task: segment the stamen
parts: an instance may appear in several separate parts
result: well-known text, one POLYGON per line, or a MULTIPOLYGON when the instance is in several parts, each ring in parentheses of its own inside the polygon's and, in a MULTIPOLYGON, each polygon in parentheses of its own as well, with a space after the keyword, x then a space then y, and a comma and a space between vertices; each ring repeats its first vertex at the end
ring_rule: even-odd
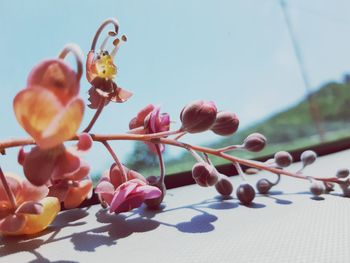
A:
POLYGON ((121 39, 116 38, 113 42, 114 47, 115 46, 112 51, 110 55, 111 55, 112 58, 114 58, 121 45, 127 41, 127 37, 124 35, 122 35, 121 39))
POLYGON ((64 59, 68 53, 73 53, 73 54, 75 57, 77 65, 77 78, 79 82, 80 80, 82 75, 83 69, 83 55, 81 50, 80 47, 75 44, 68 44, 66 45, 65 45, 59 56, 60 59, 64 59))
POLYGON ((105 38, 100 47, 100 51, 104 50, 107 43, 111 36, 112 37, 118 35, 113 31, 109 31, 107 36, 105 38))
MULTIPOLYGON (((113 18, 108 18, 110 19, 105 20, 100 26, 96 32, 92 42, 91 49, 93 51, 95 50, 96 44, 99 37, 101 33, 106 26, 110 24, 113 24, 115 28, 115 32, 113 32, 116 36, 118 33, 119 27, 119 23, 117 19, 113 18)), ((108 35, 110 35, 111 36, 109 31, 108 35)))

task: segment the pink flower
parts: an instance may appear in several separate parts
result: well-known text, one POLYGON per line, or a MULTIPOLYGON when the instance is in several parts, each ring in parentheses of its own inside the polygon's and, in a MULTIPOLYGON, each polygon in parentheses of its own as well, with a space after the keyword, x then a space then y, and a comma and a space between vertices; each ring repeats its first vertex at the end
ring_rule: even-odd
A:
MULTIPOLYGON (((136 117, 135 117, 130 121, 129 126, 132 132, 140 134, 150 134, 162 132, 169 131, 170 127, 170 118, 169 114, 165 113, 160 113, 160 107, 156 107, 150 103, 138 113, 136 117)), ((156 152, 154 144, 146 142, 152 152, 156 152)), ((165 149, 163 144, 159 144, 162 153, 165 149)))
POLYGON ((121 184, 115 191, 112 184, 107 181, 102 181, 96 188, 95 192, 103 195, 105 200, 109 206, 109 212, 121 213, 129 211, 135 208, 140 207, 145 200, 156 198, 160 197, 162 193, 157 187, 146 185, 148 184, 139 179, 133 179, 121 184))

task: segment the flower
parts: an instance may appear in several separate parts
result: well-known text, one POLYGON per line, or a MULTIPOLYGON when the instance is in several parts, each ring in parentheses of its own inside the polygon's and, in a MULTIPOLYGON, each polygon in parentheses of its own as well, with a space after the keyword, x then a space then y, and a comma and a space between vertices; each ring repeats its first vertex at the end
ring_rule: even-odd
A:
POLYGON ((107 105, 110 101, 120 103, 127 101, 133 94, 130 92, 118 86, 114 81, 117 74, 117 68, 113 61, 114 58, 119 48, 122 43, 128 41, 125 35, 122 36, 121 39, 115 38, 113 42, 114 47, 110 54, 104 47, 107 42, 108 38, 112 36, 116 36, 117 33, 113 32, 109 32, 109 34, 100 48, 100 52, 96 53, 93 47, 88 54, 86 64, 86 74, 88 82, 93 86, 89 90, 89 99, 90 103, 88 106, 93 109, 99 108, 100 103, 104 103, 103 106, 107 105))
MULTIPOLYGON (((169 131, 170 127, 170 118, 169 114, 165 113, 160 113, 160 107, 156 107, 150 104, 145 107, 130 121, 129 126, 131 132, 139 134, 150 134, 162 132, 169 131)), ((149 147, 151 151, 155 153, 156 151, 155 147, 153 143, 145 142, 149 147)), ((163 144, 159 144, 161 152, 163 152, 165 148, 163 144)))
POLYGON ((79 76, 61 59, 50 59, 42 62, 32 69, 27 82, 27 87, 18 93, 14 99, 13 105, 16 117, 21 126, 31 135, 39 147, 43 149, 47 149, 56 147, 66 140, 74 136, 81 123, 84 111, 84 102, 78 97, 79 87, 79 76))
POLYGON ((2 184, 0 184, 0 234, 9 235, 34 234, 43 230, 53 221, 60 209, 60 207, 58 199, 53 197, 46 197, 48 193, 48 188, 45 186, 35 187, 27 181, 22 179, 14 174, 6 173, 5 178, 14 197, 15 201, 15 206, 11 203, 2 184))
POLYGON ((67 148, 62 144, 55 148, 47 150, 37 147, 33 147, 30 152, 25 153, 23 149, 20 150, 19 157, 20 163, 23 165, 24 173, 28 180, 35 185, 41 185, 46 184, 49 188, 49 196, 57 197, 64 205, 66 209, 78 207, 92 191, 92 182, 88 176, 90 168, 79 155, 84 152, 90 149, 92 144, 90 135, 84 133, 79 136, 79 140, 77 144, 71 147, 67 148))
POLYGON ((118 213, 126 212, 138 207, 146 200, 160 197, 163 193, 157 187, 146 185, 148 184, 139 179, 132 179, 122 184, 116 189, 112 188, 113 185, 105 181, 100 183, 96 188, 95 192, 103 195, 105 200, 109 206, 109 212, 113 212, 118 213))
POLYGON ((117 165, 114 164, 109 171, 104 173, 95 189, 95 193, 97 193, 102 205, 105 207, 109 206, 109 211, 117 213, 125 212, 138 207, 146 200, 160 197, 163 193, 157 187, 148 185, 146 179, 140 174, 123 166, 127 178, 124 178, 123 174, 120 170, 117 165))

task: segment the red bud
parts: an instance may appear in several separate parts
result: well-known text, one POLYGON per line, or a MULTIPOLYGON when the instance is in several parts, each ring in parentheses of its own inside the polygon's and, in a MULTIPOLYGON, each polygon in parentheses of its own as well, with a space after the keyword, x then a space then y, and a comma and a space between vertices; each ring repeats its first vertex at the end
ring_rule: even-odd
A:
POLYGON ((192 169, 192 175, 197 184, 204 187, 211 186, 212 186, 216 183, 218 179, 218 175, 217 172, 214 167, 206 163, 204 163, 200 162, 195 164, 192 169))
POLYGON ((211 128, 215 121, 217 112, 216 105, 212 102, 196 101, 191 103, 184 107, 180 115, 183 130, 184 130, 190 133, 197 133, 205 131, 211 128))
POLYGON ((217 113, 216 119, 214 124, 211 128, 212 131, 217 134, 222 136, 226 136, 234 134, 237 130, 239 125, 239 120, 236 114, 226 111, 222 111, 217 113))

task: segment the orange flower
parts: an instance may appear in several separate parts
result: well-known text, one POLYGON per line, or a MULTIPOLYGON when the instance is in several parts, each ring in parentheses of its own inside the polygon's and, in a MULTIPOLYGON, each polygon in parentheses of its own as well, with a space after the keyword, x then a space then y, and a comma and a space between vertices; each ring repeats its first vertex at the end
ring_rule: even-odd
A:
POLYGON ((16 95, 13 105, 16 117, 21 126, 31 135, 39 147, 46 149, 52 148, 73 137, 81 123, 84 111, 84 102, 78 97, 80 76, 76 73, 60 59, 50 59, 42 62, 35 67, 30 74, 27 83, 27 87, 16 95))
POLYGON ((47 228, 48 225, 53 221, 60 209, 60 205, 58 199, 53 197, 45 197, 48 193, 48 188, 45 186, 36 187, 32 185, 27 181, 22 179, 15 175, 6 172, 5 177, 14 198, 14 205, 10 202, 2 184, 0 184, 0 234, 5 235, 12 235, 33 234, 41 231, 47 228))

